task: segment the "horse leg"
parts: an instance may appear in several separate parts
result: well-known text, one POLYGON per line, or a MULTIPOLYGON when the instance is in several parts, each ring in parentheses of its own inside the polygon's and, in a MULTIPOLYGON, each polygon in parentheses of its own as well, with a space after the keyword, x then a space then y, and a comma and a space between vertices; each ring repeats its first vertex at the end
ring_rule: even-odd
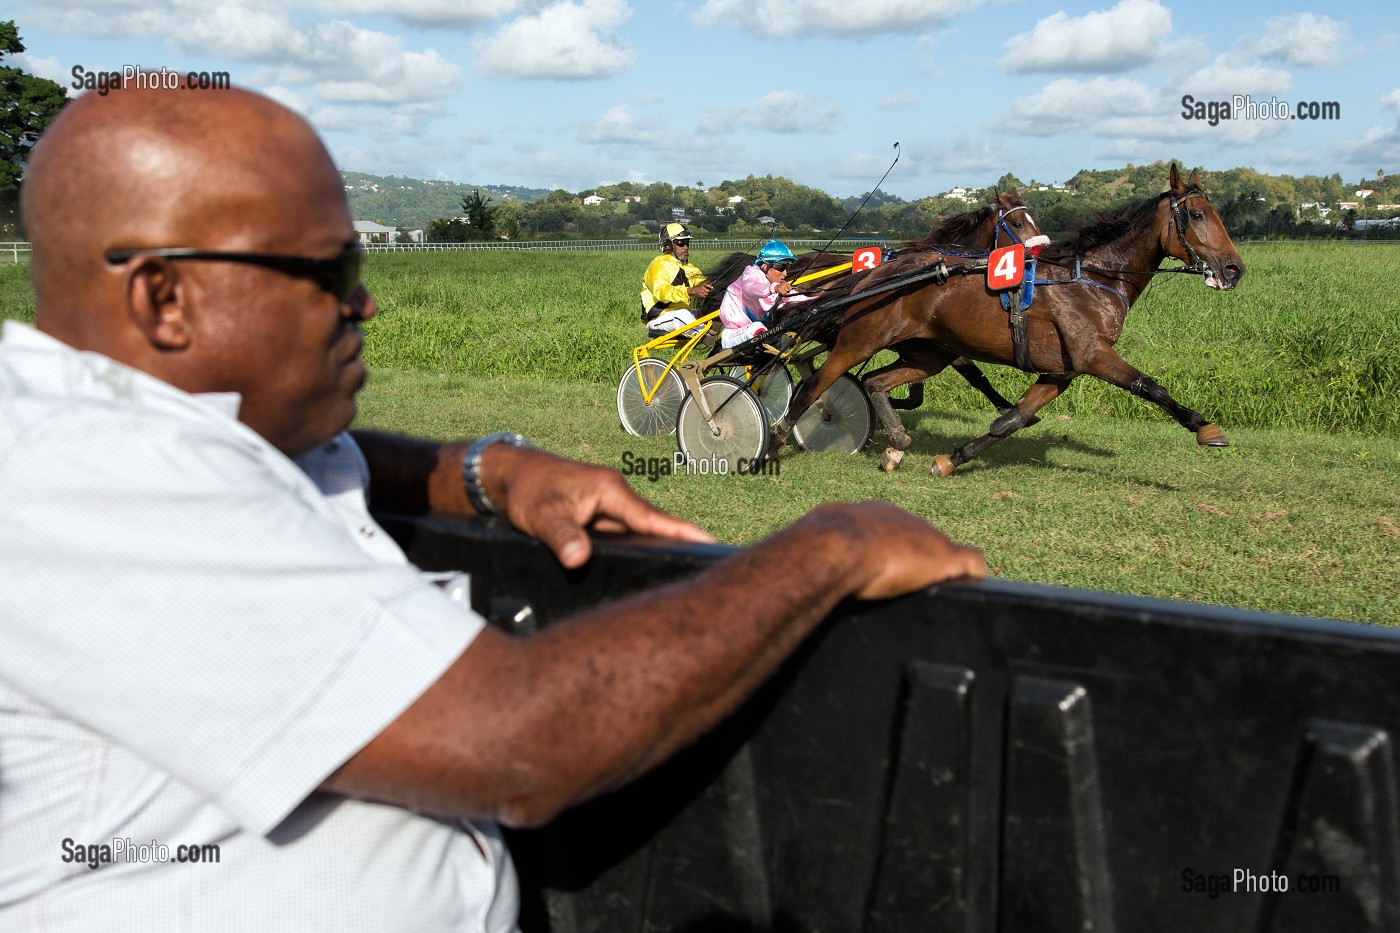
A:
POLYGON ((893 410, 916 410, 923 405, 924 397, 924 384, 920 381, 916 381, 910 384, 909 396, 902 399, 887 399, 893 410))
POLYGON ((911 440, 894 408, 888 393, 899 386, 912 382, 921 386, 921 381, 940 371, 948 365, 948 354, 937 353, 927 354, 908 354, 915 359, 907 359, 903 353, 898 360, 865 376, 862 382, 875 414, 886 431, 889 444, 882 455, 881 470, 890 472, 897 468, 911 440))
POLYGON ((975 362, 964 357, 958 357, 950 363, 956 371, 974 388, 981 392, 998 411, 1003 413, 1012 407, 1012 403, 1006 400, 993 386, 975 362))
POLYGON ((1080 371, 1106 381, 1158 406, 1183 427, 1195 434, 1198 445, 1218 447, 1229 446, 1228 440, 1218 426, 1208 421, 1199 413, 1175 401, 1165 389, 1153 379, 1122 359, 1112 347, 1104 347, 1080 371))
POLYGON ((984 450, 1013 433, 1038 421, 1034 414, 1059 395, 1074 378, 1074 374, 1063 376, 1042 376, 1026 390, 1017 403, 999 416, 991 425, 988 433, 957 448, 951 456, 939 455, 935 457, 932 471, 934 475, 948 476, 958 467, 980 455, 984 450))

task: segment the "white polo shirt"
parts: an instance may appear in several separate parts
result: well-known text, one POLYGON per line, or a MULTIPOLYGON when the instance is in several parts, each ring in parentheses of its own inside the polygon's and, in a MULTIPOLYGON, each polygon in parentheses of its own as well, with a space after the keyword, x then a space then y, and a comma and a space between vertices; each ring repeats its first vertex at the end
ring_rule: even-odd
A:
POLYGON ((497 830, 430 818, 396 807, 320 794, 318 785, 413 702, 471 642, 484 623, 464 605, 464 585, 439 587, 411 566, 366 509, 367 465, 346 434, 294 463, 237 420, 237 395, 190 395, 98 354, 79 352, 24 325, 6 321, 0 343, 0 927, 6 930, 513 931, 518 905, 515 877, 497 830))

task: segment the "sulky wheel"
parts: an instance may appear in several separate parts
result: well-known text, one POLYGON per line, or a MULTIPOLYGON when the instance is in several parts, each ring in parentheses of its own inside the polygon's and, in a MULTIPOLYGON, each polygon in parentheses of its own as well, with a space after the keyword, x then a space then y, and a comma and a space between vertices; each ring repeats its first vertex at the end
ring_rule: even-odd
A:
POLYGON ((791 436, 802 449, 812 451, 836 451, 853 454, 863 449, 873 430, 873 413, 868 397, 859 382, 849 374, 844 374, 797 420, 791 436))
POLYGON ((714 376, 701 381, 700 387, 711 410, 715 415, 713 423, 707 422, 695 397, 688 393, 680 406, 677 424, 677 439, 680 452, 685 455, 685 462, 677 465, 677 473, 688 471, 692 474, 744 473, 756 467, 766 448, 769 434, 767 416, 758 398, 737 379, 726 376, 714 376))
POLYGON ((793 395, 793 381, 785 365, 778 364, 773 366, 749 382, 753 367, 730 366, 727 374, 749 385, 750 390, 755 393, 767 414, 770 427, 775 424, 786 414, 793 395))
POLYGON ((620 380, 617 391, 617 411, 623 428, 630 434, 640 436, 652 436, 673 433, 676 428, 678 410, 685 393, 683 382, 674 370, 668 372, 663 361, 647 357, 628 367, 620 380), (649 393, 651 400, 649 404, 646 397, 649 393))

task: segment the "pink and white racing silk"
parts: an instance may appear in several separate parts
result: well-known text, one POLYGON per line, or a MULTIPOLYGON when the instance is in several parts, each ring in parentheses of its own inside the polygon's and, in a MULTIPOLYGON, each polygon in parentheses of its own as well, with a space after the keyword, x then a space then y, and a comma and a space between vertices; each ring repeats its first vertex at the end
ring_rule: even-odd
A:
MULTIPOLYGON (((727 288, 719 309, 719 316, 724 328, 720 345, 725 348, 733 347, 766 331, 765 319, 779 299, 778 284, 769 280, 765 272, 756 265, 749 265, 727 288)), ((810 296, 794 294, 787 296, 787 302, 810 300, 810 296)))

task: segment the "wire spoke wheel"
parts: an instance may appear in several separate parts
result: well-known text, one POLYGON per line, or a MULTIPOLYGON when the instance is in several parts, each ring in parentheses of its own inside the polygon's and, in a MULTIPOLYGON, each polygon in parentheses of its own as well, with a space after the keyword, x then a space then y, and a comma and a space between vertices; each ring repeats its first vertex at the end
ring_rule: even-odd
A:
POLYGON ((715 376, 702 380, 700 387, 711 410, 715 415, 713 423, 706 421, 697 399, 688 393, 680 407, 677 430, 678 448, 687 459, 685 464, 678 465, 678 472, 689 468, 691 472, 732 473, 751 470, 766 450, 769 433, 767 416, 757 396, 739 380, 728 376, 715 376))
MULTIPOLYGON (((773 366, 753 380, 749 387, 757 396, 767 415, 769 426, 775 425, 786 413, 794 393, 793 380, 786 366, 780 364, 773 366)), ((747 384, 752 373, 752 367, 733 366, 728 369, 728 374, 747 384)))
POLYGON ((849 374, 844 374, 797 420, 791 436, 802 449, 810 451, 834 451, 853 454, 863 449, 873 430, 873 413, 868 397, 859 382, 849 374))
POLYGON ((617 391, 617 412, 623 428, 630 434, 638 436, 655 436, 673 433, 676 429, 678 411, 686 393, 682 380, 674 370, 667 371, 666 362, 647 357, 629 366, 620 380, 617 391), (652 398, 648 404, 647 395, 652 398))

